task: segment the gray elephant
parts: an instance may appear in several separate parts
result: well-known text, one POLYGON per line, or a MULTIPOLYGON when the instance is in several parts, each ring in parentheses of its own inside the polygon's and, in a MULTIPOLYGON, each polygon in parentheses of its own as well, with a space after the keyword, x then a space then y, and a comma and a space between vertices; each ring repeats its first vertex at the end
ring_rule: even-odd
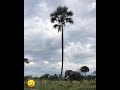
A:
POLYGON ((65 75, 64 79, 67 80, 69 79, 71 83, 72 81, 73 80, 80 80, 80 78, 81 74, 77 71, 67 70, 65 71, 65 75))

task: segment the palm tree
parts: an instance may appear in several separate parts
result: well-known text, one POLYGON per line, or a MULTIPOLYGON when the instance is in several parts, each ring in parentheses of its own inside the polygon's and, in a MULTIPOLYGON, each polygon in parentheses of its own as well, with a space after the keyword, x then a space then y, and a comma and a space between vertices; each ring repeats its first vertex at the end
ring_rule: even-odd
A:
POLYGON ((82 66, 80 69, 80 71, 84 73, 86 77, 86 72, 89 72, 89 68, 86 66, 82 66))
POLYGON ((53 23, 57 22, 57 24, 56 24, 52 27, 56 29, 57 28, 58 29, 58 33, 61 32, 62 32, 62 62, 61 73, 61 77, 62 79, 63 65, 63 56, 64 58, 63 53, 63 47, 64 49, 63 44, 64 44, 63 37, 63 29, 65 25, 65 23, 68 23, 73 24, 73 19, 70 17, 73 16, 73 12, 71 11, 72 10, 68 11, 68 7, 64 6, 65 7, 60 6, 56 8, 58 9, 56 10, 52 13, 50 15, 51 19, 51 23, 53 23))

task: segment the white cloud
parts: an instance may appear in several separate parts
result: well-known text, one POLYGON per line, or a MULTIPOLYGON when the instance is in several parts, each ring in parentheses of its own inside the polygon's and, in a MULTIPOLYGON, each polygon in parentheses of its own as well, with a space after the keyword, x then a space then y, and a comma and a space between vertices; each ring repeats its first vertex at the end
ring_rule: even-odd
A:
POLYGON ((29 62, 29 64, 25 64, 25 67, 30 68, 37 66, 36 65, 36 63, 34 62, 29 62))
POLYGON ((93 2, 91 6, 91 10, 92 9, 96 8, 96 2, 93 2))
POLYGON ((72 42, 67 45, 69 46, 66 46, 64 51, 66 55, 67 54, 76 54, 74 55, 78 54, 82 54, 80 53, 86 54, 90 54, 88 53, 92 52, 92 47, 91 49, 92 44, 91 43, 83 44, 82 44, 79 42, 73 43, 75 42, 72 42))
POLYGON ((73 25, 68 24, 67 23, 65 28, 64 29, 64 71, 68 69, 76 70, 80 67, 84 65, 88 66, 89 67, 91 71, 96 70, 96 20, 96 10, 95 12, 96 6, 96 1, 94 0, 60 0, 62 1, 57 0, 53 0, 53 2, 45 0, 35 0, 37 1, 29 0, 25 0, 25 10, 24 29, 24 49, 25 57, 26 57, 31 61, 29 65, 28 64, 26 65, 25 63, 25 75, 33 74, 34 75, 41 75, 47 73, 53 74, 56 73, 60 73, 61 65, 61 33, 58 33, 58 31, 54 29, 53 30, 53 25, 50 21, 50 13, 54 11, 58 5, 62 5, 63 4, 69 7, 69 10, 71 10, 75 13, 73 17, 74 23, 73 25), (47 67, 45 68, 42 67, 47 67))
POLYGON ((43 61, 44 64, 49 64, 49 61, 43 61))

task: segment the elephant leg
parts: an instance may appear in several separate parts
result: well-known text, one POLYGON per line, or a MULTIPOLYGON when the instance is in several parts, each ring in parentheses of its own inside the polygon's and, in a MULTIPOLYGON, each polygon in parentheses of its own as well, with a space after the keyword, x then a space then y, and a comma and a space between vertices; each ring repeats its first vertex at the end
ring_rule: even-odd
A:
POLYGON ((67 82, 66 78, 65 81, 67 82))
POLYGON ((70 79, 70 83, 72 83, 72 79, 70 79))

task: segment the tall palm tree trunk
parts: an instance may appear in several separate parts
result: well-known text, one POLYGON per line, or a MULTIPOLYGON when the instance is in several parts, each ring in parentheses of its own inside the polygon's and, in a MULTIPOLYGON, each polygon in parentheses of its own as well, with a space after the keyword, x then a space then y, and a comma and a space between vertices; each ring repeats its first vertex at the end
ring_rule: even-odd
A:
POLYGON ((64 55, 63 48, 64 50, 64 45, 63 32, 63 24, 62 27, 62 60, 61 73, 61 77, 62 79, 63 67, 63 63, 64 55))

